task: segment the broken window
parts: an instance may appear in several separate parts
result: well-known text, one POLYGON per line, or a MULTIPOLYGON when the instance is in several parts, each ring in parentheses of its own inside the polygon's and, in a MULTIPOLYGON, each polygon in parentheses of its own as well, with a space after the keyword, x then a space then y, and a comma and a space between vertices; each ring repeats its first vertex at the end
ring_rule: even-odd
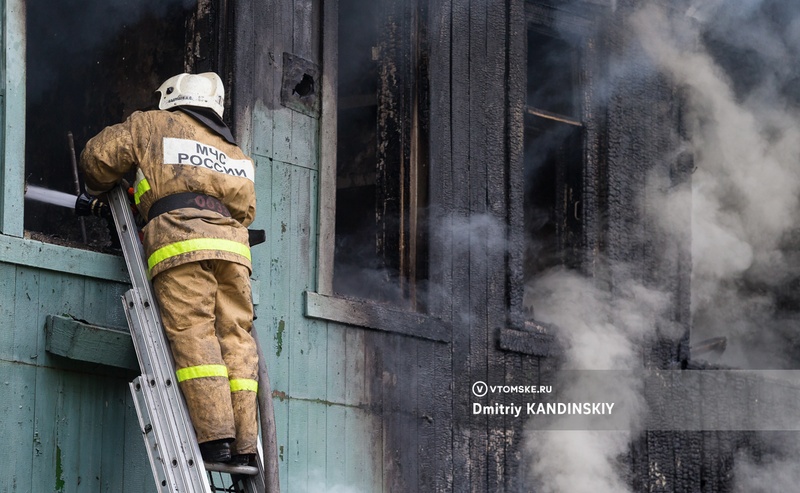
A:
POLYGON ((529 23, 527 34, 527 77, 524 122, 524 214, 525 237, 524 276, 526 284, 546 270, 555 266, 578 267, 580 262, 582 205, 583 152, 583 126, 580 119, 580 100, 577 79, 579 59, 574 45, 538 23, 529 23))
MULTIPOLYGON (((105 127, 122 121, 135 111, 157 108, 157 98, 153 91, 168 77, 186 71, 221 70, 217 39, 221 38, 218 25, 224 17, 216 2, 209 0, 141 0, 137 1, 69 0, 43 0, 27 3, 27 83, 25 177, 27 187, 40 187, 73 195, 77 194, 67 135, 72 132, 77 158, 88 139, 105 127)), ((28 235, 44 241, 66 243, 77 247, 85 243, 101 247, 109 238, 105 223, 87 217, 87 239, 83 238, 80 222, 71 209, 39 201, 25 200, 24 226, 28 235)))
POLYGON ((418 309, 422 309, 421 284, 427 277, 424 212, 427 201, 427 125, 425 39, 423 30, 425 10, 414 1, 368 0, 339 0, 338 5, 338 46, 335 246, 333 264, 333 290, 336 294, 393 303, 418 309))

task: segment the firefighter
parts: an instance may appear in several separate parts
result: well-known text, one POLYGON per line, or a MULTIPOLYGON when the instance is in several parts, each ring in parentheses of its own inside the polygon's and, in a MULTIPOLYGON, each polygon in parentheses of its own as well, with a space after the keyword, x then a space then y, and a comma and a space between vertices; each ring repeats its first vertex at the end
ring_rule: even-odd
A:
POLYGON ((80 160, 88 194, 103 194, 122 180, 123 176, 135 170, 134 201, 142 218, 147 221, 143 229, 143 241, 151 278, 176 366, 176 376, 186 400, 204 460, 214 462, 251 463, 257 448, 257 387, 258 355, 251 331, 253 320, 250 279, 251 263, 247 228, 255 216, 254 164, 236 144, 228 127, 223 122, 224 87, 217 73, 179 74, 165 81, 157 90, 160 95, 158 110, 133 113, 125 122, 107 127, 87 143, 80 160))

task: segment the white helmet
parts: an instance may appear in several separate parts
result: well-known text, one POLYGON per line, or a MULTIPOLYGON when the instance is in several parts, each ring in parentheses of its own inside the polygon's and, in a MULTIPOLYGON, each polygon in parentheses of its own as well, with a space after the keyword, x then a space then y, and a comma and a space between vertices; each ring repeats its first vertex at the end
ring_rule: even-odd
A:
POLYGON ((224 87, 221 79, 214 71, 200 74, 191 74, 185 73, 174 76, 165 81, 157 90, 161 95, 159 109, 164 110, 178 106, 193 106, 211 108, 221 119, 224 111, 224 87))

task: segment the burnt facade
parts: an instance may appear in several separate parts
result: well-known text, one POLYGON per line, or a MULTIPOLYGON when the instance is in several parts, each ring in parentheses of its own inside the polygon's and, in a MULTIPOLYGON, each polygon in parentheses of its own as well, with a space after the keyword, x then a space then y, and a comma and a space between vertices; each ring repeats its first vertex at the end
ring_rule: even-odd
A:
MULTIPOLYGON (((95 378, 111 362, 80 335, 86 326, 124 327, 117 298, 126 286, 121 259, 108 252, 103 223, 91 224, 92 252, 80 245, 79 225, 69 212, 23 200, 25 182, 72 193, 73 184, 61 136, 72 130, 78 147, 100 129, 152 104, 149 91, 174 72, 215 70, 227 81, 226 117, 241 145, 255 158, 259 210, 254 227, 266 229, 268 241, 253 250, 256 331, 267 353, 276 412, 282 490, 296 492, 350 488, 354 491, 585 491, 558 481, 583 466, 559 440, 537 442, 536 425, 521 415, 475 413, 474 404, 521 405, 520 395, 477 396, 473 385, 561 387, 563 368, 688 370, 711 368, 690 355, 695 297, 692 191, 704 153, 689 144, 702 126, 692 109, 697 91, 651 42, 663 34, 646 21, 676 17, 702 26, 703 2, 584 0, 349 0, 114 2, 37 3, 5 0, 3 121, 25 121, 27 133, 8 125, 4 134, 0 222, 1 297, 0 323, 11 328, 0 340, 0 373, 35 416, 7 408, 23 425, 11 438, 31 442, 29 462, 0 466, 1 491, 50 490, 55 476, 56 491, 151 491, 123 371, 95 378), (552 273, 564 274, 593 297, 553 299, 552 273), (50 316, 69 316, 69 354, 58 353, 50 316), (78 12, 101 18, 105 27, 88 40, 78 12), (120 436, 125 437, 124 474, 107 460, 120 436), (71 436, 95 436, 97 454, 82 452, 71 436), (560 468, 547 469, 546 454, 566 454, 560 468), (93 428, 69 413, 104 416, 93 428), (592 344, 580 339, 582 327, 596 323, 592 344), (41 36, 57 11, 63 27, 41 36), (10 90, 22 84, 28 91, 23 105, 10 90), (40 313, 34 322, 22 322, 22 312, 40 313), (99 394, 114 406, 105 412, 99 394)), ((772 454, 753 433, 696 430, 631 433, 621 449, 606 448, 604 461, 621 487, 634 491, 733 491, 736 454, 772 454)), ((705 31, 672 29, 686 58, 695 53, 705 31)), ((770 290, 752 277, 749 291, 770 290)))

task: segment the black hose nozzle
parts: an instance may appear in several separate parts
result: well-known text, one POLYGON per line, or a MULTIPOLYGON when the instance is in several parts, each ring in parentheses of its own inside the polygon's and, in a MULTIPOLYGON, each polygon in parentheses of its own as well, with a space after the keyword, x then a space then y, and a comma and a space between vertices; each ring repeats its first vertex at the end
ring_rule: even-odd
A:
POLYGON ((111 212, 109 206, 96 197, 83 193, 76 198, 75 211, 78 216, 90 216, 90 215, 101 218, 111 218, 111 212))

